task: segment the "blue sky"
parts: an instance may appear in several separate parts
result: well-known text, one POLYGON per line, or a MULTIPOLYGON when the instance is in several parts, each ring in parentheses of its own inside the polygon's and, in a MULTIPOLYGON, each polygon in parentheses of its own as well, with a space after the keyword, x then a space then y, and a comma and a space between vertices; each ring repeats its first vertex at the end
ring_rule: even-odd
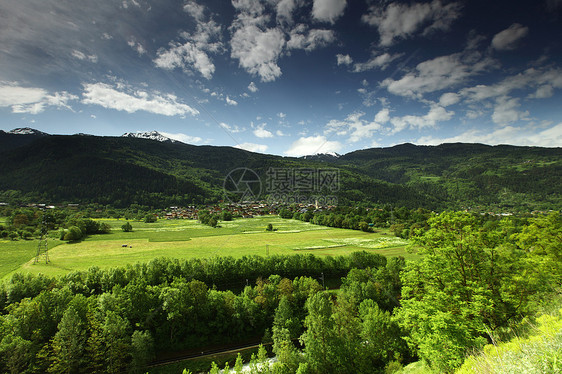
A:
POLYGON ((258 152, 292 156, 329 152, 345 153, 358 149, 390 146, 406 142, 431 145, 447 142, 467 142, 562 147, 562 0, 508 1, 480 1, 268 0, 197 0, 3 0, 0 4, 0 130, 29 127, 53 134, 87 133, 96 135, 119 136, 126 132, 155 130, 186 143, 235 146, 258 152))

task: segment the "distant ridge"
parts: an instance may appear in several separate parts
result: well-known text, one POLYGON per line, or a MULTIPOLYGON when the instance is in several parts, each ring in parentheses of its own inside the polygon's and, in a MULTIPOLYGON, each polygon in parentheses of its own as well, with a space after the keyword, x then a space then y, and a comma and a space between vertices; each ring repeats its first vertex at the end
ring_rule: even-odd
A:
POLYGON ((0 202, 15 203, 42 201, 52 203, 77 202, 126 207, 133 204, 158 207, 175 206, 214 202, 224 199, 224 178, 235 169, 249 168, 262 178, 263 187, 271 196, 293 191, 280 184, 267 179, 272 168, 277 170, 338 168, 337 186, 316 187, 322 180, 312 180, 313 185, 303 185, 302 194, 337 195, 339 205, 375 204, 381 206, 427 207, 433 209, 497 208, 510 212, 520 209, 524 211, 561 209, 560 176, 562 172, 562 148, 519 147, 461 143, 426 146, 403 144, 392 147, 363 149, 345 154, 318 154, 299 158, 260 154, 236 148, 201 145, 196 146, 173 140, 157 132, 131 133, 115 137, 67 135, 51 135, 28 129, 16 129, 10 133, 0 130, 0 202))
POLYGON ((50 134, 28 127, 22 128, 16 128, 7 132, 0 129, 0 152, 6 152, 15 149, 33 142, 38 139, 51 136, 50 134))
POLYGON ((9 133, 7 134, 22 135, 29 135, 44 136, 48 136, 49 134, 40 131, 32 128, 26 127, 22 128, 16 128, 6 133, 9 133))
POLYGON ((161 134, 157 131, 151 131, 149 132, 145 132, 127 133, 123 134, 122 137, 126 137, 137 138, 153 140, 161 142, 180 143, 182 142, 170 138, 165 136, 161 134))
POLYGON ((301 157, 301 159, 307 160, 318 161, 334 161, 340 157, 341 157, 341 155, 335 152, 328 152, 326 153, 318 153, 311 155, 306 155, 301 157))

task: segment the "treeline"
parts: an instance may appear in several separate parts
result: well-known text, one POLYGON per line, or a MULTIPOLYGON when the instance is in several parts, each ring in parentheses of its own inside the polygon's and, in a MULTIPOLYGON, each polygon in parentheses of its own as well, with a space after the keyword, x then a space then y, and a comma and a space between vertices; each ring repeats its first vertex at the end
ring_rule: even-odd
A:
POLYGON ((346 256, 319 258, 312 255, 197 259, 187 260, 157 259, 147 263, 106 270, 95 268, 55 278, 17 274, 0 286, 0 372, 144 372, 148 361, 160 352, 207 347, 215 344, 271 337, 278 363, 257 367, 255 373, 393 373, 413 360, 421 359, 437 372, 452 372, 461 365, 467 355, 494 341, 504 340, 518 333, 520 322, 531 318, 561 291, 562 285, 562 219, 558 213, 522 221, 510 217, 498 220, 456 211, 430 215, 425 230, 415 230, 411 238, 421 259, 413 262, 361 252, 346 256), (340 290, 325 291, 319 281, 325 277, 343 277, 340 290))
MULTIPOLYGON (((484 345, 521 335, 520 323, 531 319, 546 308, 552 299, 560 298, 562 283, 562 219, 559 213, 533 219, 526 224, 511 218, 483 221, 476 216, 461 212, 446 212, 429 218, 427 231, 418 231, 412 236, 422 260, 407 263, 401 271, 395 272, 390 269, 398 264, 397 260, 389 261, 386 268, 353 270, 343 280, 341 290, 335 294, 316 293, 305 302, 306 316, 300 320, 281 303, 276 311, 273 326, 274 349, 278 362, 249 370, 252 373, 272 374, 299 373, 395 373, 413 359, 423 360, 434 372, 451 373, 462 364, 467 356, 481 349, 484 345), (293 342, 295 320, 299 320, 305 328, 299 336, 301 347, 293 342), (395 280, 382 281, 380 275, 388 271, 390 277, 400 274, 395 280), (387 289, 392 284, 397 289, 387 289)), ((542 367, 543 372, 557 372, 557 359, 547 359, 542 367)), ((216 367, 210 372, 217 373, 216 367)))
POLYGON ((13 240, 22 239, 26 240, 35 238, 39 238, 43 235, 53 235, 62 240, 80 240, 89 235, 109 233, 111 229, 108 224, 95 220, 101 218, 124 218, 148 223, 156 221, 156 212, 145 206, 134 204, 126 209, 118 209, 111 207, 105 207, 97 205, 82 207, 78 210, 71 208, 42 209, 36 208, 16 208, 4 207, 0 208, 0 216, 7 217, 5 224, 0 225, 0 238, 13 240))
POLYGON ((304 316, 304 303, 309 296, 323 290, 318 280, 323 273, 333 276, 343 276, 353 267, 386 268, 386 258, 376 254, 356 253, 351 256, 321 259, 310 255, 259 257, 196 259, 187 261, 157 259, 148 263, 106 270, 92 268, 84 272, 74 272, 58 278, 17 274, 0 287, 0 372, 54 372, 144 372, 146 364, 159 352, 203 347, 221 343, 261 338, 272 323, 275 310, 283 296, 294 302, 294 314, 304 316))
MULTIPOLYGON (((533 317, 559 291, 562 284, 561 240, 562 234, 562 221, 559 214, 535 218, 527 222, 512 218, 498 219, 461 213, 448 212, 430 217, 427 230, 416 230, 413 239, 422 257, 421 261, 408 263, 395 284, 401 284, 400 295, 391 306, 377 296, 381 294, 393 295, 380 285, 390 283, 377 281, 370 270, 353 270, 343 281, 341 290, 333 295, 319 293, 308 299, 305 305, 307 314, 301 322, 305 329, 299 336, 302 348, 294 344, 292 329, 296 318, 280 303, 273 326, 274 351, 278 359, 278 363, 250 371, 254 373, 351 373, 396 372, 413 356, 422 359, 436 372, 450 372, 461 365, 466 356, 486 344, 519 334, 518 326, 523 320, 533 317)), ((551 360, 545 370, 555 369, 551 360)), ((217 372, 216 366, 211 372, 217 372)))
POLYGON ((224 210, 219 214, 215 213, 211 213, 210 211, 204 210, 200 210, 198 213, 198 220, 203 224, 213 227, 217 227, 220 221, 233 221, 233 215, 230 211, 224 210))
POLYGON ((373 232, 375 228, 390 228, 396 236, 406 239, 413 235, 416 229, 424 229, 428 228, 427 221, 431 215, 431 211, 421 208, 413 209, 409 209, 405 207, 393 208, 387 205, 383 208, 372 208, 339 206, 333 209, 320 211, 315 211, 314 209, 302 210, 295 206, 284 208, 279 211, 279 217, 289 219, 297 219, 319 225, 340 228, 359 230, 367 232, 373 232))

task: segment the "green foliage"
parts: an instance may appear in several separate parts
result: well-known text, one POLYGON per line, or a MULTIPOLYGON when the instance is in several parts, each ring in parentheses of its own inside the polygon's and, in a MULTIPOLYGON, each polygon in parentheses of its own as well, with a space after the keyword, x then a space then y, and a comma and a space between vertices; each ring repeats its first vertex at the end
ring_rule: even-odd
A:
MULTIPOLYGON (((484 230, 480 228, 477 218, 468 213, 441 213, 428 221, 430 229, 415 237, 415 242, 422 257, 422 261, 408 264, 402 275, 402 307, 397 315, 401 325, 411 333, 407 340, 423 359, 429 362, 434 369, 446 372, 458 367, 462 362, 466 353, 473 349, 480 349, 487 341, 488 333, 510 325, 532 311, 531 295, 543 295, 547 292, 552 292, 552 287, 543 288, 538 280, 545 276, 545 269, 533 263, 533 255, 529 256, 512 241, 506 238, 508 233, 513 231, 513 221, 505 220, 484 230)), ((556 241, 560 232, 554 221, 549 224, 553 231, 543 230, 544 242, 556 241)), ((553 264, 552 258, 541 255, 541 261, 553 264)), ((524 234, 514 236, 520 238, 530 238, 524 234)), ((530 225, 524 232, 532 231, 530 225)), ((531 242, 537 239, 531 234, 531 242)))
POLYGON ((64 372, 71 373, 78 372, 81 367, 85 365, 87 359, 84 355, 87 336, 86 325, 83 319, 75 308, 69 307, 65 312, 58 326, 58 330, 53 339, 52 344, 53 355, 51 357, 52 363, 48 370, 54 374, 64 372))
POLYGON ((132 232, 133 230, 133 228, 131 224, 127 221, 126 223, 121 226, 122 231, 125 232, 132 232))
POLYGON ((203 224, 207 225, 211 227, 216 228, 218 224, 218 217, 220 217, 216 214, 211 214, 207 211, 199 211, 198 216, 198 220, 203 224))
POLYGON ((462 366, 455 372, 459 374, 480 373, 557 373, 561 371, 562 355, 562 309, 555 315, 543 315, 538 318, 537 325, 532 328, 529 336, 525 337, 516 336, 508 342, 488 345, 483 348, 481 352, 467 358, 462 366))
MULTIPOLYGON (((0 200, 14 204, 42 201, 46 195, 55 203, 71 202, 109 204, 121 208, 136 204, 159 208, 216 202, 222 198, 224 178, 232 169, 246 166, 264 177, 270 167, 285 168, 323 168, 327 166, 339 169, 339 189, 335 194, 340 204, 353 205, 365 203, 369 204, 432 208, 480 206, 523 211, 542 209, 560 208, 562 203, 557 176, 561 174, 561 152, 559 148, 547 148, 500 146, 493 147, 476 144, 445 144, 434 147, 405 144, 389 148, 375 148, 352 152, 336 159, 324 161, 292 159, 269 155, 260 155, 229 147, 196 147, 185 144, 166 144, 143 139, 82 136, 50 136, 19 146, 0 157, 0 200)), ((303 219, 308 222, 311 217, 305 213, 303 219)), ((330 191, 319 191, 324 196, 330 191)))
POLYGON ((64 235, 63 240, 70 241, 77 241, 83 238, 84 234, 80 228, 76 226, 71 226, 69 229, 64 232, 64 235))
POLYGON ((157 221, 157 219, 155 215, 149 213, 144 216, 144 223, 153 223, 157 221))
POLYGON ((233 218, 232 213, 226 210, 223 210, 220 215, 220 220, 223 221, 232 221, 233 218))

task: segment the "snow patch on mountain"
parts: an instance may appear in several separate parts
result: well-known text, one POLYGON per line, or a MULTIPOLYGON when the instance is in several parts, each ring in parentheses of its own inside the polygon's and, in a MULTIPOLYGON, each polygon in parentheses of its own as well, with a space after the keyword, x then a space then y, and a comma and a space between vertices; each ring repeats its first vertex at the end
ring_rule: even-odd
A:
POLYGON ((153 140, 161 142, 169 142, 174 143, 179 142, 179 141, 172 139, 161 134, 157 131, 149 131, 151 132, 146 132, 126 133, 121 136, 124 137, 128 137, 146 139, 153 140))
POLYGON ((326 153, 317 153, 313 155, 302 156, 301 158, 307 160, 328 161, 332 161, 339 158, 341 155, 335 152, 328 152, 326 153))
POLYGON ((46 136, 50 134, 48 134, 32 128, 26 127, 22 128, 16 128, 8 132, 9 134, 22 135, 31 135, 46 136))

